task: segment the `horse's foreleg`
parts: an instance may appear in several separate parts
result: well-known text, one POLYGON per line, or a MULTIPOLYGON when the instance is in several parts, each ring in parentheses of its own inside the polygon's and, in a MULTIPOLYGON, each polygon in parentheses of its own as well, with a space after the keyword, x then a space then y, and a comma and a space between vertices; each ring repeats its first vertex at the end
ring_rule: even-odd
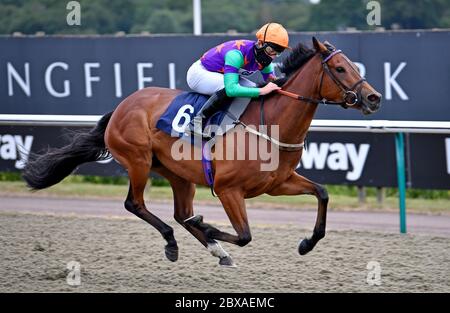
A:
POLYGON ((242 246, 244 246, 252 240, 246 212, 244 197, 239 192, 231 191, 219 193, 219 198, 226 212, 233 227, 237 233, 237 236, 222 231, 209 224, 203 222, 203 216, 194 216, 184 222, 186 222, 194 227, 201 230, 205 234, 207 238, 219 240, 242 246))
POLYGON ((252 239, 248 222, 244 197, 239 191, 222 191, 218 196, 228 216, 231 223, 237 234, 237 236, 223 232, 207 224, 202 224, 207 226, 205 232, 208 237, 227 242, 241 246, 241 247, 247 245, 252 239))
POLYGON ((168 179, 172 187, 174 198, 174 219, 180 224, 205 246, 212 255, 219 258, 219 264, 223 266, 234 266, 232 259, 226 251, 214 239, 210 238, 205 235, 205 228, 201 225, 207 225, 213 228, 214 227, 207 224, 202 224, 202 216, 194 216, 193 207, 193 200, 195 193, 195 184, 192 183, 180 177, 164 167, 159 167, 152 169, 156 172, 168 179))
POLYGON ((319 184, 311 181, 304 177, 294 173, 289 179, 274 189, 267 193, 272 196, 287 195, 292 195, 311 194, 315 195, 318 200, 318 212, 312 237, 303 239, 298 247, 300 255, 304 255, 313 249, 319 240, 325 236, 327 207, 328 203, 328 194, 325 188, 319 184))

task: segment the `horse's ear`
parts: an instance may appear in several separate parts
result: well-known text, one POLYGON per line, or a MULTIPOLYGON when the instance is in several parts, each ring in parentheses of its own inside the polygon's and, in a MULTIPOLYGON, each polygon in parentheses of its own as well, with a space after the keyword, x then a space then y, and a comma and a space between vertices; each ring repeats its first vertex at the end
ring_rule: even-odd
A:
POLYGON ((322 54, 327 53, 328 50, 325 45, 320 42, 316 37, 313 37, 312 39, 314 47, 316 51, 322 53, 322 54))
POLYGON ((323 43, 329 51, 335 51, 336 49, 336 47, 332 45, 332 44, 327 41, 323 41, 325 42, 323 43))

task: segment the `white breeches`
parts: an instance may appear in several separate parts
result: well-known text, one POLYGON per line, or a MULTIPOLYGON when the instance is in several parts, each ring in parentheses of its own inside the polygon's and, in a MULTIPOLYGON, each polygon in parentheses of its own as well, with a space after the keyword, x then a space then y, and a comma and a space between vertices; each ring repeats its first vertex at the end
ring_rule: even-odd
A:
MULTIPOLYGON (((199 60, 192 64, 187 73, 187 82, 189 87, 193 90, 199 93, 207 95, 211 95, 220 90, 224 88, 224 75, 220 73, 215 72, 211 72, 205 69, 200 60, 199 60)), ((250 80, 245 77, 248 75, 252 75, 252 73, 244 70, 239 70, 240 77, 239 78, 239 85, 247 87, 256 87, 256 84, 250 80)))
POLYGON ((220 90, 224 88, 224 75, 220 73, 215 72, 211 72, 205 69, 200 60, 199 60, 192 64, 187 73, 187 83, 189 87, 193 90, 202 94, 211 95, 220 90))

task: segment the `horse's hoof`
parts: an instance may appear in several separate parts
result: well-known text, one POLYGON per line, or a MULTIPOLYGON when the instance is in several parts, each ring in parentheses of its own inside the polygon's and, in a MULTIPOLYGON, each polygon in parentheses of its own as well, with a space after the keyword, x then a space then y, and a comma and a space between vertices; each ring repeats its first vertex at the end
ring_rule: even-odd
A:
POLYGON ((174 262, 178 260, 178 247, 176 246, 172 246, 166 245, 165 248, 165 254, 168 260, 174 262))
POLYGON ((305 238, 306 239, 303 239, 299 245, 298 250, 300 255, 305 255, 312 250, 312 248, 309 242, 309 239, 305 238))
POLYGON ((219 263, 219 265, 223 267, 236 268, 236 266, 233 261, 231 257, 229 256, 224 257, 220 258, 219 263))

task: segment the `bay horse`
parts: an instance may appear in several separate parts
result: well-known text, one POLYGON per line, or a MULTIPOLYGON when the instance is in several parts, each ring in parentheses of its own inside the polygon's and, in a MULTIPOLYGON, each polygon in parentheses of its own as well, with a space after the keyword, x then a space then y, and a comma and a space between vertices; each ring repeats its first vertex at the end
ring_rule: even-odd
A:
MULTIPOLYGON (((234 266, 234 262, 228 253, 215 240, 246 246, 252 239, 245 204, 245 199, 267 194, 274 196, 312 194, 318 199, 318 212, 312 236, 301 241, 297 250, 302 256, 313 249, 319 240, 325 236, 328 195, 324 187, 300 175, 295 171, 302 155, 302 144, 319 103, 338 104, 360 110, 366 115, 374 112, 380 107, 381 95, 361 77, 357 68, 344 54, 327 42, 323 43, 313 37, 313 49, 300 43, 283 62, 281 69, 286 77, 277 83, 283 85, 279 93, 273 93, 265 98, 265 120, 268 125, 279 125, 279 141, 299 148, 286 150, 272 145, 274 149, 279 149, 279 166, 271 171, 260 171, 261 160, 213 160, 215 184, 214 189, 236 233, 230 234, 204 222, 202 216, 194 215, 193 202, 196 185, 207 185, 200 160, 175 160, 171 154, 171 147, 177 139, 154 127, 173 99, 183 91, 164 88, 148 87, 135 92, 122 101, 113 112, 104 115, 92 130, 74 135, 70 144, 59 149, 52 149, 41 155, 31 155, 23 173, 23 178, 32 190, 42 189, 56 184, 69 175, 82 163, 106 159, 110 154, 129 172, 129 191, 124 204, 125 208, 157 229, 166 241, 165 254, 170 261, 178 260, 178 247, 172 228, 149 211, 144 202, 143 194, 151 170, 168 179, 173 190, 174 204, 174 218, 209 250, 212 255, 219 258, 219 265, 234 266)), ((252 99, 239 121, 248 125, 259 125, 261 110, 259 99, 252 99)), ((248 137, 256 135, 239 126, 232 130, 248 137)), ((230 133, 217 138, 216 146, 225 145, 230 133)))

